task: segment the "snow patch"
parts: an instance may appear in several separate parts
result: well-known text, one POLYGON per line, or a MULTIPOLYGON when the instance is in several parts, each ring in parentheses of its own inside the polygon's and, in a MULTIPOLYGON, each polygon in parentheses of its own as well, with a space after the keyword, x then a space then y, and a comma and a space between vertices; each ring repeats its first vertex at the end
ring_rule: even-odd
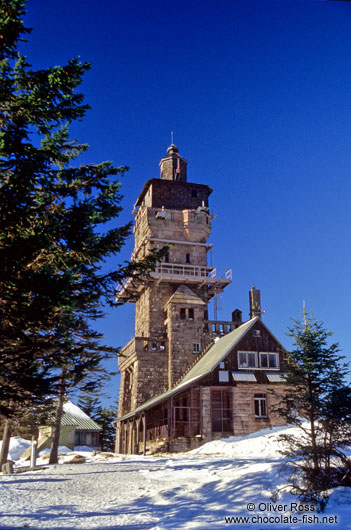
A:
POLYGON ((86 446, 75 446, 74 449, 75 451, 86 452, 93 452, 94 450, 93 448, 86 446))
POLYGON ((70 401, 66 402, 65 402, 63 406, 63 410, 68 413, 75 417, 80 418, 86 420, 90 420, 89 416, 85 413, 76 405, 70 401))
MULTIPOLYGON (((59 446, 58 451, 58 453, 71 453, 72 451, 72 449, 71 449, 66 446, 59 446)), ((41 451, 40 450, 39 457, 42 458, 47 455, 50 454, 51 449, 50 448, 46 448, 41 451)))
MULTIPOLYGON (((8 459, 14 461, 16 461, 20 459, 22 455, 31 445, 31 441, 22 438, 18 436, 14 436, 16 437, 11 437, 10 441, 8 459)), ((2 445, 2 441, 0 441, 0 450, 2 445)))

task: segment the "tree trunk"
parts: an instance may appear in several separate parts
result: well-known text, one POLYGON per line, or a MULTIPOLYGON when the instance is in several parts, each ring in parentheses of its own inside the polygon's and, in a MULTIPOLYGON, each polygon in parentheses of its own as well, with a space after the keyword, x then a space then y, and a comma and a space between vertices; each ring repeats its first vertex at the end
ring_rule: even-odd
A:
POLYGON ((63 413, 63 407, 66 387, 65 383, 66 379, 66 374, 67 370, 64 368, 61 373, 59 391, 56 410, 56 414, 54 430, 53 439, 50 453, 49 464, 58 464, 58 454, 59 442, 61 430, 61 421, 63 413))
POLYGON ((314 397, 310 375, 308 375, 309 399, 310 406, 309 415, 311 434, 312 456, 314 476, 316 478, 318 475, 320 470, 319 467, 319 461, 317 447, 317 438, 315 428, 315 416, 314 397))
POLYGON ((6 418, 4 426, 3 439, 0 454, 0 471, 1 469, 3 464, 7 462, 11 435, 11 427, 10 420, 6 418))

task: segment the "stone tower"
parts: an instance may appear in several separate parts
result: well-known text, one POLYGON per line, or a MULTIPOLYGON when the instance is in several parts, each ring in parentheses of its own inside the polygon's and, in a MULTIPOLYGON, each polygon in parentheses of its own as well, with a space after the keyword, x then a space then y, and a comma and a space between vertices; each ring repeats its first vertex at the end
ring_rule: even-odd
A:
POLYGON ((160 160, 161 178, 147 180, 135 204, 133 212, 135 216, 135 244, 132 258, 137 260, 143 258, 153 250, 169 245, 169 252, 146 281, 137 281, 131 278, 118 291, 116 300, 136 302, 135 336, 123 349, 119 358, 121 380, 119 416, 125 414, 152 397, 173 386, 211 341, 208 314, 208 302, 231 282, 231 269, 221 272, 208 261, 208 251, 213 246, 207 243, 213 217, 210 213, 208 200, 212 190, 206 185, 187 182, 187 162, 178 152, 178 148, 172 144, 168 149, 168 154, 160 160))

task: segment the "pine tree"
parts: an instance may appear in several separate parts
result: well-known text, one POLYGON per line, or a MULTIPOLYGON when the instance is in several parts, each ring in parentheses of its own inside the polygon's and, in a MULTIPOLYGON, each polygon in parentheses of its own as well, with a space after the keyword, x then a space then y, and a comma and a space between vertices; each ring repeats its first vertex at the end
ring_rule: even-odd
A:
POLYGON ((101 429, 100 438, 100 443, 101 451, 114 451, 115 445, 115 440, 116 430, 115 426, 112 422, 116 420, 117 416, 117 407, 112 405, 109 407, 105 407, 101 408, 99 413, 96 417, 96 422, 100 425, 101 429))
POLYGON ((74 160, 89 147, 69 138, 69 123, 82 119, 89 107, 84 103, 84 97, 77 90, 90 65, 75 58, 64 65, 35 71, 17 50, 18 44, 29 31, 24 25, 25 2, 21 0, 0 0, 0 262, 0 413, 7 421, 50 396, 59 395, 61 404, 68 387, 87 383, 88 387, 95 383, 85 380, 92 370, 97 369, 105 356, 118 353, 118 349, 101 344, 102 335, 94 329, 94 321, 103 316, 102 304, 104 300, 111 306, 115 305, 114 294, 115 286, 128 276, 147 274, 161 257, 163 252, 153 254, 142 262, 124 264, 111 271, 106 269, 106 259, 117 255, 131 231, 131 223, 120 227, 114 226, 121 209, 120 179, 128 168, 113 166, 111 162, 78 166, 74 160))
POLYGON ((101 405, 100 400, 98 397, 89 395, 82 395, 78 400, 78 404, 81 409, 91 418, 95 421, 97 421, 96 419, 101 409, 101 405))
POLYGON ((332 333, 325 330, 322 323, 316 321, 311 315, 304 313, 303 321, 295 321, 288 334, 294 341, 295 349, 288 354, 284 369, 286 380, 289 390, 279 410, 280 414, 284 415, 289 423, 298 427, 300 432, 298 436, 285 434, 280 437, 287 445, 287 449, 282 453, 289 458, 289 464, 293 464, 292 483, 293 491, 307 498, 317 498, 324 495, 323 492, 332 484, 335 477, 339 474, 334 457, 338 456, 345 464, 347 460, 342 450, 351 431, 351 400, 350 402, 351 389, 346 386, 344 379, 348 368, 343 362, 344 357, 339 354, 338 343, 329 344, 328 340, 332 333))

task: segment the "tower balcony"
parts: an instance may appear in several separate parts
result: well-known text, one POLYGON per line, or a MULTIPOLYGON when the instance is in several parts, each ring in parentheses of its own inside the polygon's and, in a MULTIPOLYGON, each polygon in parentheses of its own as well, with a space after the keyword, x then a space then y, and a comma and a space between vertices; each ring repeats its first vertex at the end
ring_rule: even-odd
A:
POLYGON ((116 301, 121 302, 128 301, 132 302, 136 301, 145 284, 145 281, 156 281, 157 285, 162 282, 194 284, 200 287, 207 285, 209 289, 208 293, 210 299, 232 282, 232 269, 186 264, 175 264, 162 262, 158 264, 155 270, 149 274, 147 280, 143 280, 135 278, 130 278, 123 284, 118 287, 116 291, 116 301))
POLYGON ((160 355, 168 353, 168 343, 166 339, 157 338, 149 337, 133 337, 130 341, 121 351, 119 355, 119 363, 120 369, 124 369, 131 364, 137 359, 150 353, 153 355, 160 355))
POLYGON ((210 267, 198 265, 162 263, 164 262, 158 264, 155 270, 149 276, 161 281, 170 281, 178 283, 196 283, 203 282, 204 284, 211 285, 218 283, 229 284, 232 280, 232 269, 227 269, 214 267, 210 267))

